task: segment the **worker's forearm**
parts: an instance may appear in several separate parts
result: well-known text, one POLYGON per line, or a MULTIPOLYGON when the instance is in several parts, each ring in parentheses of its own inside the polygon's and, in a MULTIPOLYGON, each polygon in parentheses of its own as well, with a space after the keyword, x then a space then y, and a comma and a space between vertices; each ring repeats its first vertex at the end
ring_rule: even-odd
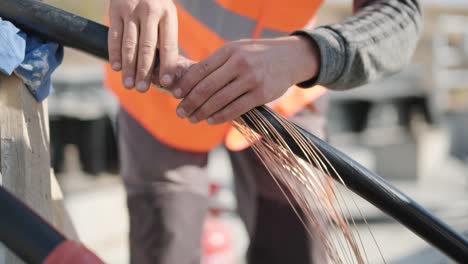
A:
POLYGON ((354 6, 356 12, 354 16, 347 19, 341 23, 324 26, 318 28, 301 30, 294 33, 310 37, 318 46, 320 54, 320 69, 318 75, 314 78, 299 85, 307 87, 317 84, 321 84, 331 89, 342 90, 352 88, 393 73, 399 70, 409 62, 416 47, 422 25, 420 8, 417 0, 367 0, 356 0, 354 6))

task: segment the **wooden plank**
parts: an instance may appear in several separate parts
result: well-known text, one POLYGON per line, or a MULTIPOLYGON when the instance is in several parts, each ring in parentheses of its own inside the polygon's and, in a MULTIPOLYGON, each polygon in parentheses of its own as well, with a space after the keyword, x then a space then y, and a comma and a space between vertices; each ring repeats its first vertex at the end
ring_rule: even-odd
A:
POLYGON ((51 170, 51 178, 50 176, 51 182, 51 204, 52 218, 50 222, 59 230, 69 238, 69 239, 78 240, 78 235, 70 216, 67 211, 65 207, 63 194, 58 182, 52 169, 51 170))
MULTIPOLYGON (((1 171, 0 184, 9 190, 57 228, 72 238, 76 238, 76 234, 65 211, 60 190, 50 170, 49 125, 46 103, 37 103, 19 78, 0 75, 0 155, 1 171)), ((7 250, 0 248, 0 263, 10 264, 15 263, 23 263, 7 250)))

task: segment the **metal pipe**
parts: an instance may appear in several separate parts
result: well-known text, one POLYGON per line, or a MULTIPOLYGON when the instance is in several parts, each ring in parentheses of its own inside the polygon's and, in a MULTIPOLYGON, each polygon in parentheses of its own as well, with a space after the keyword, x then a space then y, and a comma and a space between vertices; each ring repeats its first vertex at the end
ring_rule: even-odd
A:
MULTIPOLYGON (((461 262, 468 260, 468 240, 459 234, 394 187, 347 156, 305 130, 298 127, 304 135, 310 139, 333 165, 348 187, 354 192, 384 212, 391 216, 419 236, 455 260, 461 262)), ((26 32, 40 35, 45 38, 58 42, 63 45, 75 48, 94 55, 104 59, 108 59, 107 48, 107 27, 47 5, 31 0, 0 0, 0 16, 11 21, 26 32)), ((287 132, 263 107, 258 107, 261 112, 281 133, 295 153, 302 158, 304 154, 287 132)))

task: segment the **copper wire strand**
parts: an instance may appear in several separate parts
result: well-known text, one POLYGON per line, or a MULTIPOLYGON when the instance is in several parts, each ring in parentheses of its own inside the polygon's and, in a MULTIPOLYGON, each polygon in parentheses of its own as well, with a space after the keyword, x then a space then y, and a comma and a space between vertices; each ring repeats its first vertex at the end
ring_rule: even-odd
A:
MULTIPOLYGON (((295 190, 292 193, 295 197, 296 200, 303 200, 306 206, 303 206, 303 211, 310 214, 305 215, 312 221, 316 221, 319 219, 313 216, 315 215, 308 213, 312 210, 324 211, 325 206, 327 206, 323 204, 324 199, 319 199, 317 196, 321 196, 320 194, 324 193, 321 182, 313 182, 309 181, 316 178, 311 177, 305 177, 305 179, 308 179, 310 184, 312 184, 312 187, 305 182, 304 181, 304 177, 300 177, 302 173, 303 175, 305 171, 301 171, 295 179, 300 181, 301 184, 306 186, 309 191, 307 192, 297 192, 299 186, 293 182, 289 182, 290 178, 285 178, 282 180, 286 180, 288 188, 295 190), (310 194, 315 195, 315 197, 310 198, 304 197, 297 197, 301 194, 306 194, 306 193, 310 194), (320 202, 320 206, 311 206, 310 203, 311 201, 316 202, 320 202), (315 187, 315 193, 313 185, 315 187), (317 189, 319 186, 320 190, 317 189), (294 185, 296 186, 294 189, 294 185)), ((285 159, 295 163, 288 166, 291 168, 300 169, 302 170, 302 168, 295 158, 295 156, 290 156, 295 159, 287 158, 285 159)), ((320 227, 320 233, 326 233, 321 230, 325 230, 325 226, 329 226, 321 220, 320 227)), ((332 222, 328 214, 318 213, 318 217, 320 215, 323 220, 323 216, 328 216, 327 221, 332 222)), ((333 249, 330 245, 330 242, 327 241, 326 246, 329 250, 329 251, 333 249)), ((336 259, 336 251, 333 252, 334 257, 336 259)), ((342 249, 343 247, 341 243, 339 248, 342 249)), ((341 240, 335 239, 339 242, 341 240)), ((293 170, 289 172, 295 172, 293 170)), ((346 261, 349 262, 349 259, 346 261)))
MULTIPOLYGON (((308 177, 309 181, 314 178, 318 181, 311 184, 318 187, 321 189, 316 190, 316 194, 312 199, 320 201, 321 209, 323 213, 321 214, 326 214, 330 225, 333 225, 334 222, 339 224, 343 222, 338 218, 336 213, 330 202, 329 190, 330 188, 329 183, 326 179, 322 177, 323 175, 314 173, 318 170, 310 170, 310 168, 304 164, 302 164, 309 172, 304 172, 304 176, 308 174, 312 177, 308 177), (323 199, 322 197, 327 197, 327 199, 323 199)), ((351 251, 347 245, 347 243, 343 241, 341 236, 336 236, 336 233, 333 232, 333 237, 336 242, 343 253, 342 253, 346 258, 347 262, 351 262, 350 259, 352 259, 352 255, 351 251)), ((320 213, 320 211, 317 212, 320 213)))
MULTIPOLYGON (((344 214, 339 197, 337 197, 334 191, 333 185, 333 181, 331 180, 328 172, 322 161, 321 161, 313 148, 311 148, 309 142, 302 134, 298 132, 296 128, 282 118, 277 117, 277 121, 282 125, 293 138, 297 144, 306 150, 306 156, 309 161, 309 164, 316 164, 319 174, 321 180, 325 181, 324 186, 328 187, 324 194, 328 196, 329 199, 322 199, 325 201, 327 208, 330 208, 331 210, 330 214, 335 221, 340 227, 344 227, 350 224, 349 223, 346 217, 340 217, 344 215, 344 214), (337 212, 335 207, 331 206, 331 198, 329 197, 330 193, 331 191, 332 197, 336 198, 336 202, 340 211, 340 213, 337 212), (310 157, 313 157, 314 163, 310 163, 310 157)), ((353 236, 349 236, 347 228, 342 230, 345 237, 350 242, 349 244, 354 252, 359 256, 360 254, 359 250, 356 249, 356 242, 353 236)), ((271 110, 270 112, 273 116, 274 113, 271 110)))
MULTIPOLYGON (((329 245, 326 245, 328 251, 331 251, 331 249, 329 245)), ((321 236, 322 236, 322 239, 324 239, 323 233, 321 236)), ((317 225, 315 225, 315 229, 317 229, 317 225)), ((336 259, 336 257, 334 257, 332 258, 336 259)), ((341 262, 339 261, 334 261, 337 262, 341 262)), ((336 254, 332 254, 334 255, 336 256, 336 254)), ((287 187, 291 188, 290 186, 287 187)), ((302 208, 303 210, 305 209, 303 208, 302 208)), ((296 198, 297 200, 297 195, 296 198)), ((323 232, 318 232, 321 233, 323 232)), ((266 163, 268 163, 267 161, 266 163)), ((316 219, 315 221, 317 221, 316 219)), ((309 218, 310 220, 310 217, 309 218)))
MULTIPOLYGON (((347 189, 346 184, 336 171, 330 162, 309 138, 305 137, 291 122, 269 109, 265 108, 286 131, 295 142, 306 160, 297 157, 278 130, 255 108, 231 123, 245 138, 268 171, 276 184, 311 237, 318 237, 328 257, 332 263, 369 263, 365 245, 359 232, 354 218, 351 213, 340 189, 336 188, 332 179, 329 168, 338 176, 338 180, 347 189), (332 231, 334 225, 340 232, 332 231), (351 220, 352 225, 346 216, 345 211, 351 220), (296 207, 300 207, 300 214, 296 207)), ((352 202, 363 219, 384 263, 386 263, 380 248, 368 223, 353 197, 351 197, 352 202)))
MULTIPOLYGON (((276 148, 270 146, 277 146, 272 142, 269 144, 263 144, 259 145, 259 143, 265 143, 264 139, 259 141, 254 141, 253 148, 256 152, 261 158, 260 160, 263 162, 272 175, 278 175, 277 168, 276 166, 271 166, 271 164, 283 164, 285 163, 274 159, 277 154, 282 152, 268 152, 268 150, 276 150, 276 148)), ((325 234, 322 231, 323 229, 317 219, 311 219, 310 214, 308 218, 309 221, 305 221, 299 214, 297 210, 296 213, 299 217, 308 231, 309 235, 314 236, 312 231, 309 228, 310 225, 307 225, 306 222, 312 225, 322 241, 326 242, 327 241, 325 234)), ((257 131, 264 131, 270 124, 257 115, 253 114, 247 117, 254 126, 257 131), (259 130, 259 126, 263 127, 259 130)), ((337 255, 329 244, 325 243, 324 246, 332 259, 337 260, 337 255)), ((292 202, 284 190, 283 186, 278 183, 277 179, 273 177, 280 189, 286 197, 291 205, 296 210, 294 206, 292 202)), ((275 138, 279 136, 270 126, 268 133, 270 133, 271 138, 275 138)), ((297 203, 306 214, 311 210, 305 210, 303 203, 297 203)), ((296 200, 301 200, 294 191, 292 188, 293 192, 290 193, 295 197, 292 197, 296 200)), ((284 182, 289 191, 292 187, 288 182, 284 182)), ((246 138, 251 140, 251 137, 247 134, 246 138)), ((243 129, 243 132, 249 131, 248 127, 247 129, 243 129)), ((341 263, 341 261, 335 261, 335 263, 341 263)), ((243 123, 240 120, 239 123, 243 123)))
MULTIPOLYGON (((332 165, 320 151, 316 147, 310 139, 306 138, 298 131, 297 131, 296 127, 282 117, 279 117, 283 126, 287 127, 288 133, 296 133, 299 135, 295 138, 306 141, 299 144, 303 144, 310 148, 312 154, 316 156, 318 151, 319 154, 325 162, 320 160, 322 164, 319 170, 322 173, 326 173, 326 175, 331 175, 324 163, 328 163, 330 167, 334 170, 335 174, 340 178, 340 180, 347 189, 346 185, 342 179, 334 169, 332 165), (288 129, 292 127, 294 129, 288 129)), ((366 251, 364 249, 364 245, 360 233, 356 231, 357 237, 360 245, 358 245, 354 236, 355 235, 349 236, 348 234, 348 239, 353 240, 352 247, 360 246, 363 250, 365 259, 368 263, 369 261, 366 251)), ((351 195, 351 199, 354 205, 358 210, 364 220, 373 239, 379 251, 379 253, 384 263, 385 263, 385 259, 384 259, 374 235, 360 209, 357 205, 353 197, 351 195)), ((342 193, 340 189, 338 189, 338 196, 333 188, 331 190, 337 199, 337 203, 342 215, 344 215, 341 204, 340 200, 344 201, 342 193)), ((348 214, 351 218, 354 227, 356 227, 355 219, 351 214, 348 206, 345 206, 348 214)), ((349 225, 348 219, 345 217, 341 217, 337 220, 343 221, 343 218, 346 222, 346 225, 349 225)), ((276 114, 271 111, 268 111, 273 115, 276 114)), ((348 230, 354 233, 352 228, 348 230)), ((355 249, 355 252, 359 253, 359 250, 355 249)))
MULTIPOLYGON (((327 247, 328 251, 331 251, 333 249, 331 248, 330 248, 329 244, 327 247)), ((321 235, 322 237, 322 239, 324 239, 323 234, 321 235)), ((318 228, 315 224, 315 228, 317 229, 318 228)), ((309 229, 309 233, 313 234, 312 233, 312 231, 311 233, 309 229)), ((313 221, 316 222, 316 221, 317 220, 313 221)), ((332 254, 335 255, 337 254, 332 254)), ((274 174, 276 174, 275 172, 274 174)), ((282 187, 281 185, 280 187, 282 187)), ((302 209, 304 209, 303 207, 302 209)), ((306 210, 305 212, 307 212, 306 210)), ((262 158, 262 160, 263 160, 263 159, 262 158)), ((267 163, 268 163, 268 162, 267 161, 267 163)), ((276 179, 275 178, 275 180, 276 180, 276 179)), ((290 187, 289 186, 289 188, 290 188, 290 187)), ((297 198, 296 197, 296 199, 297 199, 297 198)), ((320 227, 320 229, 321 229, 321 228, 320 227)), ((335 257, 334 256, 334 258, 335 258, 335 257)))
MULTIPOLYGON (((314 199, 322 202, 321 204, 323 208, 322 210, 331 209, 327 215, 331 224, 334 222, 341 228, 345 238, 349 243, 345 245, 352 247, 352 251, 357 255, 359 260, 360 253, 356 250, 355 241, 349 236, 349 232, 344 224, 343 220, 338 217, 339 215, 331 204, 327 199, 319 199, 324 196, 327 195, 326 191, 322 189, 319 193, 315 195, 314 199)), ((314 160, 314 163, 320 165, 320 162, 317 161, 317 157, 311 148, 306 144, 302 143, 302 135, 296 132, 288 123, 281 119, 275 116, 277 120, 286 130, 296 142, 303 152, 310 163, 313 164, 311 161, 311 156, 314 160)), ((313 185, 322 187, 328 185, 326 184, 331 184, 331 181, 327 182, 325 178, 317 178, 322 181, 321 184, 317 184, 313 185)), ((343 254, 346 258, 350 252, 349 247, 344 247, 347 252, 343 254)), ((343 249, 343 246, 340 239, 336 239, 341 249, 343 249)), ((307 177, 310 180, 318 177, 307 177)), ((322 167, 318 167, 319 171, 323 171, 322 167)), ((347 258, 348 263, 350 258, 347 258)))
MULTIPOLYGON (((333 195, 338 199, 336 200, 342 214, 344 215, 341 204, 341 201, 343 201, 343 198, 342 193, 340 189, 338 189, 338 196, 334 191, 332 188, 333 195)), ((359 245, 360 245, 363 250, 364 248, 364 247, 361 236, 360 236, 359 232, 356 232, 358 237, 359 245)), ((348 235, 347 237, 348 239, 353 241, 353 248, 354 247, 356 247, 356 244, 354 244, 356 242, 355 238, 348 235)), ((329 176, 330 174, 328 171, 327 167, 322 165, 325 169, 326 170, 321 169, 320 172, 324 172, 325 171, 329 176)), ((353 226, 356 227, 356 225, 355 221, 353 217, 350 218, 353 222, 353 226)), ((365 250, 362 251, 364 251, 366 261, 368 262, 368 257, 365 250)), ((350 215, 348 206, 344 207, 347 209, 349 216, 350 215)), ((312 149, 312 150, 316 156, 314 149, 312 149)), ((357 206, 353 200, 354 205, 357 207, 357 206)), ((344 219, 342 218, 341 218, 337 220, 342 220, 344 219)), ((305 139, 309 141, 311 140, 307 139, 305 139)), ((347 218, 343 218, 346 220, 347 220, 347 218)), ((372 233, 370 229, 368 230, 372 233)), ((300 137, 303 138, 303 136, 300 137)), ((358 210, 360 210, 359 207, 358 210)), ((349 224, 349 222, 346 223, 349 224)), ((314 147, 316 146, 311 146, 314 147)))
MULTIPOLYGON (((314 148, 310 148, 310 142, 292 126, 287 122, 283 122, 283 119, 281 122, 283 126, 285 126, 289 133, 293 134, 296 141, 299 145, 303 145, 307 146, 307 151, 308 155, 313 156, 316 161, 315 164, 317 164, 318 170, 324 180, 328 180, 331 181, 329 175, 330 174, 327 168, 319 158, 314 148)), ((333 186, 329 186, 329 190, 332 197, 335 197, 335 201, 338 206, 339 212, 337 212, 335 207, 329 205, 329 207, 332 211, 330 212, 339 226, 348 226, 349 222, 347 218, 341 216, 344 216, 343 208, 341 200, 343 201, 341 193, 338 188, 338 195, 336 195, 335 189, 333 186)), ((356 247, 357 243, 354 235, 350 235, 346 232, 351 231, 352 233, 352 229, 348 230, 344 228, 343 232, 345 236, 348 241, 352 241, 351 245, 353 249, 352 249, 356 254, 360 255, 360 251, 356 247)), ((348 215, 351 215, 347 206, 344 207, 348 210, 348 215)), ((368 262, 367 254, 365 254, 365 258, 368 262)), ((362 243, 360 236, 358 240, 362 243)), ((329 185, 334 185, 330 181, 329 185)), ((352 217, 353 223, 355 223, 353 218, 352 217)))
MULTIPOLYGON (((360 216, 363 220, 366 226, 379 253, 381 259, 384 264, 386 264, 387 263, 384 256, 383 255, 381 248, 378 243, 373 231, 372 231, 370 226, 360 207, 357 205, 356 201, 353 196, 350 196, 352 202, 356 209, 357 209, 360 216)), ((329 165, 337 176, 339 177, 342 184, 346 189, 348 189, 347 185, 339 175, 331 163, 325 156, 313 143, 309 138, 308 140, 312 147, 316 149, 317 151, 321 156, 329 165)), ((357 226, 354 220, 352 217, 353 223, 355 227, 357 226)), ((360 236, 359 232, 355 232, 358 234, 359 238, 360 236)), ((361 246, 364 248, 364 245, 361 246)), ((338 192, 341 193, 341 191, 338 192)))

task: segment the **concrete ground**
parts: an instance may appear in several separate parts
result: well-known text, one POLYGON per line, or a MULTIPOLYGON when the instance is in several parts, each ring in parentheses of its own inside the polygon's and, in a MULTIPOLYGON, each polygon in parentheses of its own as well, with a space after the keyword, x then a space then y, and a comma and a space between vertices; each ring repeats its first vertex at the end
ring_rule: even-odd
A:
MULTIPOLYGON (((82 174, 76 161, 76 151, 71 147, 67 152, 67 173, 59 176, 66 195, 66 204, 80 237, 82 241, 108 263, 128 263, 127 239, 128 221, 126 210, 124 192, 119 179, 114 175, 103 175, 96 178, 82 174)), ((430 210, 455 229, 461 232, 468 231, 468 210, 467 173, 465 165, 447 157, 446 134, 440 130, 432 130, 425 133, 421 138, 421 176, 417 183, 393 182, 398 188, 430 210)), ((415 263, 428 264, 451 263, 448 259, 433 249, 425 242, 401 225, 389 219, 371 205, 355 196, 358 205, 370 221, 369 225, 387 263, 401 264, 406 263, 415 263)), ((230 186, 231 175, 225 153, 218 149, 211 157, 210 171, 214 178, 224 186, 230 186)), ((236 252, 239 263, 243 263, 242 256, 247 244, 245 232, 238 218, 232 214, 227 214, 223 219, 231 228, 234 235, 236 252)), ((372 244, 373 240, 366 225, 358 225, 357 229, 361 235, 365 244, 372 244)), ((367 251, 370 263, 382 263, 379 251, 375 248, 370 247, 367 251)), ((229 207, 235 206, 232 195, 228 190, 221 194, 223 202, 229 207)), ((365 163, 364 154, 347 148, 346 153, 365 163)), ((348 198, 352 194, 346 194, 348 198)))

